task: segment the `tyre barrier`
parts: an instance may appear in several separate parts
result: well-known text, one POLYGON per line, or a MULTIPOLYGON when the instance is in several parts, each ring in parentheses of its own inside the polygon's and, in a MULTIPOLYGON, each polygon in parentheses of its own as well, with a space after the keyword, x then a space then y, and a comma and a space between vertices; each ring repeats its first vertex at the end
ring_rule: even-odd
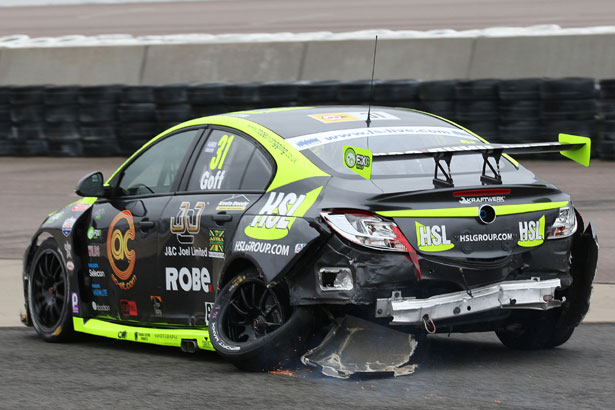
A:
MULTIPOLYGON (((532 78, 509 80, 490 79, 466 81, 422 81, 415 79, 376 81, 364 80, 344 82, 337 81, 245 83, 179 83, 160 86, 125 86, 114 84, 102 86, 0 86, 0 156, 52 155, 57 156, 100 156, 129 155, 159 132, 188 119, 227 112, 275 106, 295 106, 341 104, 369 104, 402 107, 426 111, 459 123, 490 141, 513 143, 551 141, 561 132, 591 137, 593 141, 592 155, 605 159, 615 160, 615 79, 596 81, 591 78, 532 78)), ((544 158, 559 158, 553 154, 544 158)))

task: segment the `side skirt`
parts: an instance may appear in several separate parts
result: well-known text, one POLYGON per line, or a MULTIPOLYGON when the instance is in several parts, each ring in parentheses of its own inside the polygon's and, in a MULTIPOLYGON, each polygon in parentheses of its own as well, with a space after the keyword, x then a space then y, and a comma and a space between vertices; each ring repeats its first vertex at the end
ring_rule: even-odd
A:
POLYGON ((187 341, 196 342, 198 349, 215 351, 210 341, 208 329, 168 329, 131 326, 113 323, 97 319, 84 320, 84 318, 74 317, 73 320, 74 331, 115 339, 166 346, 178 347, 182 347, 182 341, 187 341))

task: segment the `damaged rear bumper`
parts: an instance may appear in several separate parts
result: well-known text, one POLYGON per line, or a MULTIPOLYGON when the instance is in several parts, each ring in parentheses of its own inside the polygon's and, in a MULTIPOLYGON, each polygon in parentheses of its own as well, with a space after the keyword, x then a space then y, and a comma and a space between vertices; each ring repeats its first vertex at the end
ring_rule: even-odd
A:
POLYGON ((526 309, 545 310, 562 306, 562 301, 554 299, 556 289, 560 287, 561 283, 559 279, 552 279, 541 281, 537 279, 530 280, 508 281, 473 289, 469 292, 463 291, 434 296, 426 299, 408 298, 401 297, 401 292, 394 291, 391 298, 377 298, 375 317, 392 317, 391 324, 398 325, 418 324, 427 319, 435 320, 452 318, 497 309, 526 309))

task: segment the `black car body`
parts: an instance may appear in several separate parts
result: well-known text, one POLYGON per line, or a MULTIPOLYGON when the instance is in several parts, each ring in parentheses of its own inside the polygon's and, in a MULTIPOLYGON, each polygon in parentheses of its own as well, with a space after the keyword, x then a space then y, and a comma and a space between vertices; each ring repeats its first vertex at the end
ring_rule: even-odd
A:
POLYGON ((508 157, 505 152, 561 151, 577 160, 589 154, 587 143, 565 135, 561 144, 490 145, 471 132, 442 118, 412 110, 372 107, 367 127, 365 107, 288 108, 240 112, 188 121, 163 133, 138 150, 103 186, 100 172, 82 179, 76 192, 87 197, 49 216, 35 235, 23 261, 27 321, 47 340, 61 340, 75 331, 141 342, 215 350, 241 367, 255 369, 270 368, 303 341, 315 324, 349 312, 376 321, 408 326, 411 331, 495 331, 507 346, 525 348, 553 347, 566 341, 587 311, 599 246, 592 228, 573 207, 570 197, 508 157))

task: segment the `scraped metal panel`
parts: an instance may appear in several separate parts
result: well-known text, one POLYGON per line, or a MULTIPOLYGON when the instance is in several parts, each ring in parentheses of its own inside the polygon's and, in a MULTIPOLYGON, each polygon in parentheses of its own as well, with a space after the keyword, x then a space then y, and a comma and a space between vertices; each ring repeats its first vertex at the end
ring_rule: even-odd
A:
POLYGON ((408 363, 418 344, 412 335, 405 333, 352 316, 347 315, 336 325, 332 329, 320 345, 304 354, 301 358, 303 364, 321 368, 324 375, 340 378, 347 378, 356 373, 391 373, 395 376, 412 374, 418 365, 408 363))

